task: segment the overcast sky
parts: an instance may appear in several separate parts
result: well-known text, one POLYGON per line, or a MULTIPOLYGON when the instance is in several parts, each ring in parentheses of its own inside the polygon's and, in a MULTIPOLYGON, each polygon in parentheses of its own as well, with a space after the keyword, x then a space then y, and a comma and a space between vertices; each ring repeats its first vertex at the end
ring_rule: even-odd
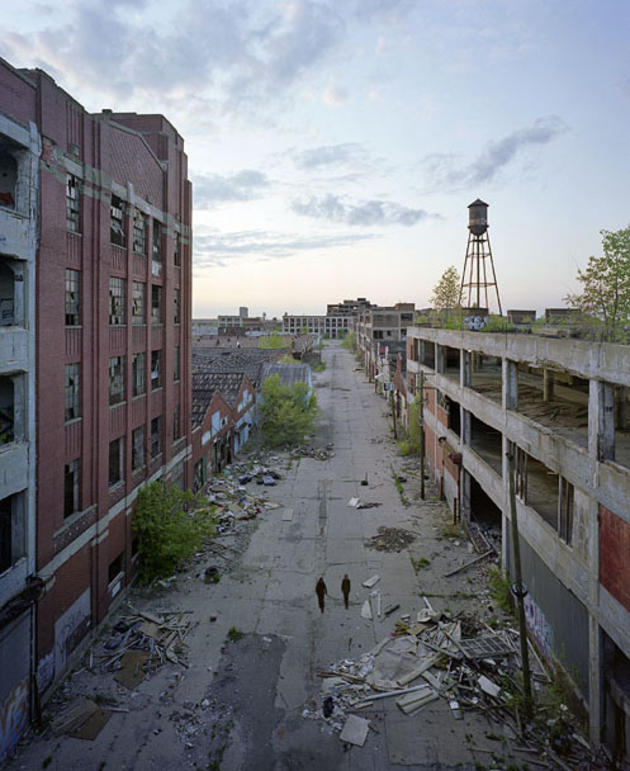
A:
POLYGON ((249 305, 250 314, 324 313, 326 303, 363 295, 382 305, 404 300, 426 305, 434 284, 450 264, 462 270, 467 240, 467 205, 479 196, 489 203, 490 234, 503 308, 541 308, 561 305, 564 294, 576 288, 575 273, 600 247, 600 230, 625 228, 630 222, 630 3, 625 0, 337 0, 333 2, 246 0, 169 0, 65 0, 62 13, 57 2, 21 0, 2 21, 0 52, 15 67, 42 67, 87 108, 162 112, 184 137, 194 189, 194 317, 237 312, 239 305, 249 305))

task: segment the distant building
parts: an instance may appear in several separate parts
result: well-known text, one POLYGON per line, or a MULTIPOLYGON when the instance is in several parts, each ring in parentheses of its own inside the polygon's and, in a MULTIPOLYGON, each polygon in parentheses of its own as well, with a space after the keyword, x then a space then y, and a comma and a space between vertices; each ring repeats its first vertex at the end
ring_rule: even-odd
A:
POLYGON ((364 298, 359 298, 355 300, 345 300, 341 303, 327 304, 327 315, 308 315, 304 314, 294 315, 284 314, 282 318, 282 331, 287 334, 293 335, 305 333, 312 335, 333 339, 345 336, 350 330, 352 326, 352 318, 366 308, 371 307, 371 303, 364 298))

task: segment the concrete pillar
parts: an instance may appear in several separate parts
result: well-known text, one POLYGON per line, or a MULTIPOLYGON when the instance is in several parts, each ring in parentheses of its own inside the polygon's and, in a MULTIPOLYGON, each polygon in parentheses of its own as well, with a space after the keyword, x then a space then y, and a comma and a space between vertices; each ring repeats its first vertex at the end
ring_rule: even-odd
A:
POLYGON ((471 384, 471 352, 464 349, 460 349, 460 387, 469 387, 471 384))
POLYGON ((504 357, 502 360, 502 406, 504 410, 513 410, 517 409, 518 403, 518 373, 516 363, 504 357))
POLYGON ((435 342, 435 371, 439 373, 444 373, 446 364, 446 352, 445 347, 435 342))
POLYGON ((471 413, 463 408, 461 408, 461 440, 462 444, 470 445, 471 440, 471 413))
POLYGON ((597 460, 615 460, 614 410, 614 386, 608 383, 596 380, 589 380, 588 444, 589 455, 597 460))
POLYGON ((480 353, 474 350, 471 354, 471 364, 472 372, 476 372, 481 370, 482 362, 480 353))
MULTIPOLYGON (((502 527, 501 550, 501 565, 503 570, 507 572, 509 565, 510 502, 509 495, 509 465, 507 455, 510 448, 510 441, 504 433, 502 436, 502 476, 504 501, 502 511, 502 527)), ((505 394, 505 368, 506 360, 503 358, 503 369, 504 373, 503 386, 503 390, 505 394)), ((514 365, 514 369, 516 369, 514 362, 507 362, 514 365)), ((504 398, 504 407, 505 405, 505 396, 504 398)))
POLYGON ((627 426, 627 397, 628 387, 618 385, 615 389, 616 411, 616 416, 615 427, 620 430, 625 430, 627 426))
POLYGON ((461 506, 460 508, 462 521, 470 522, 471 516, 471 477, 469 473, 466 469, 462 468, 461 475, 461 485, 460 489, 461 495, 461 506))
POLYGON ((543 371, 543 401, 551 401, 554 397, 554 381, 553 372, 546 368, 543 371))

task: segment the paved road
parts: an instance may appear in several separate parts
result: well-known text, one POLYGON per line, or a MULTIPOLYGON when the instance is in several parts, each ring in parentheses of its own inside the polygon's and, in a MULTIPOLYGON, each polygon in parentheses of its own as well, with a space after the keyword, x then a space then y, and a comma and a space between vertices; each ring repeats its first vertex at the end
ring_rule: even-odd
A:
MULTIPOLYGON (((282 521, 281 510, 267 512, 252 524, 253 534, 238 566, 216 585, 202 583, 193 573, 175 589, 145 601, 147 609, 190 609, 197 625, 188 638, 191 667, 183 672, 167 665, 129 695, 110 678, 81 673, 75 680, 72 693, 116 693, 130 713, 116 713, 93 743, 65 737, 39 739, 23 750, 10 768, 40 768, 46 759, 48 769, 149 769, 200 768, 255 771, 295 769, 377 771, 404 765, 411 769, 448 768, 473 761, 464 734, 482 735, 482 728, 466 720, 454 721, 443 699, 409 718, 384 702, 367 714, 378 732, 370 732, 364 747, 347 749, 325 723, 301 716, 322 685, 317 672, 344 657, 357 658, 393 630, 395 618, 367 621, 360 617, 361 604, 368 594, 360 582, 378 572, 384 605, 396 603, 412 614, 424 606, 419 596, 419 581, 407 551, 389 553, 367 549, 365 540, 375 535, 380 525, 405 527, 418 535, 413 554, 430 556, 436 566, 442 557, 436 534, 446 522, 441 503, 404 506, 392 479, 392 467, 401 468, 405 462, 395 454, 385 402, 374 394, 352 356, 338 345, 331 344, 323 351, 327 369, 314 377, 322 414, 317 445, 334 442, 335 457, 324 462, 306 458, 294 463, 271 496, 294 510, 292 521, 282 521), (314 584, 323 575, 329 591, 324 614, 318 610, 314 584), (353 581, 349 609, 344 608, 339 585, 346 571, 353 581), (354 496, 383 504, 377 508, 357 511, 346 504, 354 496), (241 641, 225 642, 231 626, 245 632, 241 641), (367 475, 369 486, 359 484, 367 475)), ((466 561, 464 543, 449 547, 449 555, 466 561)), ((422 590, 440 585, 439 575, 427 574, 422 590)), ((412 498, 418 480, 410 477, 405 494, 412 498)), ((491 757, 479 754, 485 765, 491 757)))

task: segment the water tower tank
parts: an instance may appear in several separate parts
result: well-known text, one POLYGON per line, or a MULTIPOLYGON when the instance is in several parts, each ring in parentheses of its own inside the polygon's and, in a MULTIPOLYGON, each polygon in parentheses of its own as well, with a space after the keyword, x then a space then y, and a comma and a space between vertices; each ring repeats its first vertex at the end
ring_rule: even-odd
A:
POLYGON ((469 210, 469 229, 474 236, 481 236, 486 232, 488 225, 488 220, 487 216, 488 204, 479 199, 477 199, 468 206, 469 210))

